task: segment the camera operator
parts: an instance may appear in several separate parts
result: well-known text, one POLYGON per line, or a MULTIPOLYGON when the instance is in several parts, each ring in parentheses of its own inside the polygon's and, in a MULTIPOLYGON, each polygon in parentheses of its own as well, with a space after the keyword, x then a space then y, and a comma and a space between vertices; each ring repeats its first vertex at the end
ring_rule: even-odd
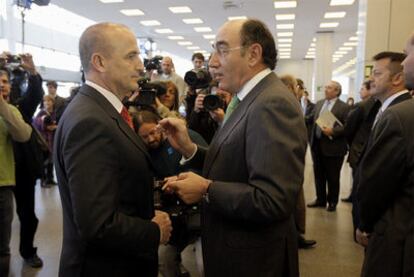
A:
MULTIPOLYGON (((158 208, 169 213, 173 225, 173 229, 169 244, 159 246, 159 272, 163 277, 190 276, 181 263, 181 257, 180 253, 184 250, 186 246, 195 241, 199 236, 199 212, 197 206, 190 206, 183 203, 174 195, 162 193, 161 187, 156 187, 154 194, 155 204, 159 206, 158 208)), ((158 180, 162 180, 166 177, 176 175, 182 172, 190 169, 180 165, 181 155, 170 144, 162 132, 157 127, 158 122, 162 119, 159 115, 149 111, 142 111, 133 114, 134 126, 137 126, 137 132, 147 146, 151 159, 155 168, 155 175, 158 180)), ((190 131, 190 137, 202 145, 207 146, 207 144, 200 135, 194 132, 190 131)))
POLYGON ((227 92, 219 88, 218 87, 217 82, 212 82, 207 90, 201 92, 196 95, 194 102, 194 108, 189 117, 188 122, 188 127, 201 134, 206 141, 210 143, 216 131, 223 121, 226 108, 228 104, 231 100, 231 95, 227 92))
POLYGON ((172 81, 177 87, 180 96, 179 101, 184 98, 187 90, 187 86, 182 77, 177 74, 174 70, 174 65, 171 57, 166 56, 162 58, 161 65, 162 73, 160 74, 152 74, 151 77, 151 81, 172 81))
MULTIPOLYGON (((36 132, 33 131, 29 141, 24 143, 17 141, 13 141, 13 147, 15 159, 16 185, 14 191, 17 212, 20 222, 20 240, 19 251, 24 260, 29 266, 37 268, 44 264, 37 254, 37 248, 33 247, 34 236, 37 229, 38 220, 35 214, 35 207, 34 198, 36 179, 41 177, 43 161, 39 159, 36 149, 36 132)), ((34 114, 42 99, 44 93, 42 87, 42 79, 36 70, 31 54, 22 54, 17 57, 4 52, 0 56, 0 68, 5 68, 8 72, 12 72, 12 79, 7 80, 11 86, 7 87, 3 94, 9 95, 10 103, 18 108, 25 122, 30 125, 34 114), (27 80, 27 89, 24 90, 22 83, 27 80), (13 63, 9 62, 13 59, 13 63)))
POLYGON ((7 103, 10 92, 9 72, 0 69, 0 158, 0 243, 0 276, 8 276, 10 260, 10 250, 11 228, 13 216, 13 188, 16 184, 15 179, 15 169, 14 164, 15 160, 13 150, 12 140, 23 142, 29 140, 32 129, 23 119, 21 113, 13 106, 7 103))

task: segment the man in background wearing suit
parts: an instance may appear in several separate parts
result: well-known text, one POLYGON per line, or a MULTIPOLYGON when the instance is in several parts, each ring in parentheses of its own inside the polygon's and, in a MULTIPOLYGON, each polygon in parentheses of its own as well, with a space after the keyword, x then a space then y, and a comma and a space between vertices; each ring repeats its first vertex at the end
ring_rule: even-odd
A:
MULTIPOLYGON (((414 155, 414 99, 408 99, 385 109, 382 115, 378 119, 373 130, 365 153, 360 166, 360 180, 357 195, 360 210, 360 229, 356 231, 357 240, 366 247, 365 256, 361 277, 406 276, 414 276, 414 155)), ((384 58, 376 60, 373 71, 373 79, 377 90, 380 86, 381 82, 388 83, 389 90, 404 81, 408 89, 414 89, 414 33, 407 42, 406 49, 407 57, 400 63, 399 57, 402 53, 382 54, 384 58)), ((385 97, 386 93, 377 94, 384 107, 390 98, 396 98, 392 96, 385 97)), ((405 87, 400 85, 400 91, 405 87)))
POLYGON ((316 194, 316 200, 306 205, 311 208, 316 207, 324 207, 328 204, 327 211, 331 212, 335 211, 338 201, 340 185, 340 173, 344 158, 347 152, 347 146, 344 134, 344 127, 349 109, 348 105, 339 99, 342 89, 340 84, 335 81, 330 81, 325 87, 325 99, 318 101, 315 106, 314 123, 318 119, 321 114, 330 111, 340 122, 332 128, 324 126, 321 128, 315 123, 313 127, 310 144, 312 153, 315 180, 316 194))
POLYGON ((85 73, 86 83, 68 106, 61 120, 56 133, 54 155, 63 211, 63 220, 64 228, 62 252, 60 262, 59 276, 157 276, 157 251, 159 243, 167 243, 171 230, 171 222, 167 214, 159 211, 154 213, 153 194, 153 177, 149 155, 144 144, 134 131, 132 121, 121 101, 138 87, 137 82, 143 68, 135 35, 124 25, 108 23, 100 23, 87 28, 80 38, 79 47, 81 62, 85 73))
POLYGON ((213 53, 209 63, 213 76, 219 83, 219 87, 233 94, 233 98, 227 109, 223 125, 211 143, 208 150, 192 143, 188 136, 185 125, 182 121, 175 119, 164 119, 160 125, 167 131, 170 142, 181 152, 188 162, 203 168, 202 176, 191 173, 183 173, 175 178, 170 178, 166 185, 167 189, 175 191, 186 203, 202 202, 202 241, 205 276, 298 276, 297 240, 293 218, 293 214, 301 185, 303 181, 304 159, 306 147, 306 129, 299 103, 272 71, 275 67, 277 52, 272 34, 263 23, 256 19, 229 21, 222 26, 217 35, 213 53))

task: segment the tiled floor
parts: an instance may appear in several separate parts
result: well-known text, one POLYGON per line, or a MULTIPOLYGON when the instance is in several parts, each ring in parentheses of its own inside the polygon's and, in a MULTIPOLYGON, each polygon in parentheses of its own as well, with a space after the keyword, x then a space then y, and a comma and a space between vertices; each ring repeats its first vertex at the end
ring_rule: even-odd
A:
MULTIPOLYGON (((352 231, 351 204, 339 203, 336 213, 329 213, 322 209, 307 209, 307 238, 317 240, 317 246, 313 249, 299 251, 301 277, 345 277, 359 276, 364 250, 353 242, 352 231)), ((38 271, 24 265, 18 253, 18 237, 19 223, 16 215, 13 224, 12 251, 11 276, 34 277, 57 277, 62 236, 62 221, 60 200, 57 187, 46 189, 36 186, 36 209, 40 222, 36 238, 36 244, 39 248, 38 253, 44 260, 44 267, 38 271)), ((312 165, 308 154, 305 172, 305 193, 307 202, 312 201, 314 196, 312 165)), ((192 246, 185 250, 183 263, 189 270, 193 277, 199 276, 196 269, 192 246)), ((341 183, 341 197, 347 196, 349 192, 350 172, 346 164, 342 170, 341 183)))

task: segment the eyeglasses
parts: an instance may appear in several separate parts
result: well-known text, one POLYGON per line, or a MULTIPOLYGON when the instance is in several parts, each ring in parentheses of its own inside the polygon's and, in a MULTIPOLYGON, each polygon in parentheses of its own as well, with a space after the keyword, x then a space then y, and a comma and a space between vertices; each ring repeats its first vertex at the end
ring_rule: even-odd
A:
POLYGON ((238 50, 244 48, 244 46, 239 46, 230 48, 224 45, 220 44, 221 45, 212 44, 212 47, 215 53, 222 57, 226 56, 229 52, 236 50, 238 50))

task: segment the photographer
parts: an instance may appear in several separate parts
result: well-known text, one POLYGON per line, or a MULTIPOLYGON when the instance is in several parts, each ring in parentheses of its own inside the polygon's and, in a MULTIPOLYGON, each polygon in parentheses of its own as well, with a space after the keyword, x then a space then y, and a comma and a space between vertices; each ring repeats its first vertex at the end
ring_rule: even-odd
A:
MULTIPOLYGON (((37 268, 44 264, 37 254, 37 248, 33 247, 34 236, 37 229, 38 220, 35 214, 35 205, 34 198, 36 179, 41 177, 42 161, 37 154, 36 133, 33 131, 29 141, 24 143, 17 141, 13 141, 13 147, 15 159, 16 185, 14 191, 17 212, 20 222, 20 240, 19 251, 24 260, 29 266, 37 268)), ((3 95, 6 94, 11 104, 17 107, 26 123, 30 125, 34 114, 42 99, 44 93, 42 87, 42 79, 36 70, 31 54, 22 54, 17 57, 4 52, 0 56, 0 68, 3 68, 12 73, 12 78, 7 80, 9 84, 7 91, 3 91, 3 95), (24 89, 23 83, 27 80, 27 89, 24 89)))
POLYGON ((41 182, 41 186, 47 188, 56 185, 53 175, 53 164, 52 155, 53 143, 55 132, 57 128, 57 113, 55 107, 55 98, 50 95, 45 95, 43 98, 43 109, 39 111, 34 120, 34 125, 40 132, 44 138, 47 143, 49 151, 49 156, 45 162, 44 173, 41 182))
POLYGON ((15 169, 14 165, 15 161, 13 150, 12 140, 22 142, 29 140, 32 130, 30 126, 25 122, 17 108, 7 103, 10 93, 11 86, 9 80, 9 72, 0 69, 0 158, 0 243, 0 276, 8 276, 10 257, 10 251, 11 227, 13 216, 13 201, 12 197, 13 189, 16 183, 15 176, 15 169))
MULTIPOLYGON (((175 195, 165 194, 161 191, 161 186, 157 187, 154 193, 155 202, 157 208, 169 213, 173 225, 173 229, 169 244, 159 246, 159 272, 163 277, 188 276, 188 273, 181 263, 181 257, 180 253, 184 250, 186 246, 195 241, 199 235, 199 216, 198 207, 187 205, 180 201, 175 195)), ((166 177, 178 174, 189 169, 180 165, 181 155, 171 146, 163 133, 157 129, 157 125, 161 117, 154 113, 149 111, 143 111, 133 114, 134 125, 138 134, 142 139, 147 147, 153 164, 155 168, 155 175, 158 180, 162 180, 166 177)), ((203 140, 199 134, 190 131, 190 137, 202 145, 207 146, 207 143, 203 140)))
POLYGON ((200 93, 195 97, 194 104, 194 108, 189 117, 188 122, 188 127, 201 134, 206 141, 210 143, 216 131, 223 121, 225 112, 227 106, 231 100, 231 95, 227 92, 219 88, 216 82, 212 82, 209 89, 208 88, 207 93, 200 93), (212 96, 216 96, 216 98, 208 98, 212 96), (207 99, 211 101, 206 101, 206 96, 208 96, 207 99))

